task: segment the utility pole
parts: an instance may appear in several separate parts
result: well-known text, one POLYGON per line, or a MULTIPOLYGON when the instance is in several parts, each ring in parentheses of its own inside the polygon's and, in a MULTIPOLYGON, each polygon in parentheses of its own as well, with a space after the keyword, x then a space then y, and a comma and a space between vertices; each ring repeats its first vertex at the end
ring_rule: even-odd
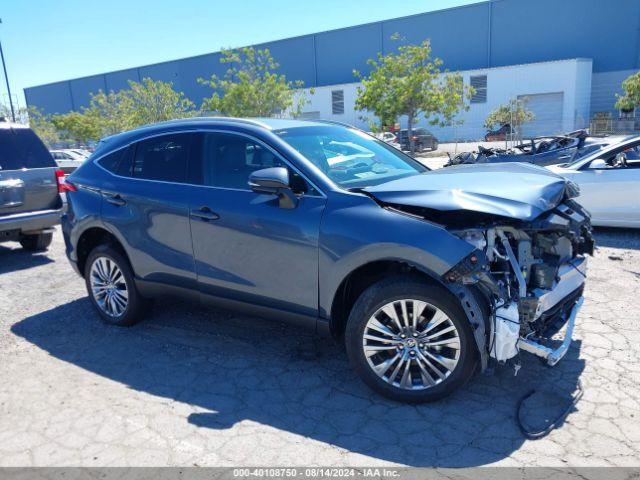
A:
MULTIPOLYGON (((1 41, 0 42, 0 57, 2 61, 3 68, 6 84, 9 100, 12 118, 12 120, 15 124, 16 119, 15 118, 15 112, 11 93, 9 81, 7 73, 6 65, 2 48, 1 41)), ((0 24, 2 24, 2 20, 0 17, 0 24)))

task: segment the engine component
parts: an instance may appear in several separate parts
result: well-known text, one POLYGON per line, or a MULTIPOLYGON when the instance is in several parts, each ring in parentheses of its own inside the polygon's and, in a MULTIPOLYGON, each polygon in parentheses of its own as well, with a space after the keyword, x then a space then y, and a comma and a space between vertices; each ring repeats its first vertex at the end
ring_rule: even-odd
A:
POLYGON ((549 265, 544 263, 540 263, 532 266, 532 272, 530 280, 531 285, 533 288, 552 289, 556 277, 557 269, 555 266, 549 265))
POLYGON ((516 303, 511 303, 506 306, 497 307, 495 314, 494 331, 492 347, 490 353, 491 357, 499 361, 505 361, 517 355, 518 351, 517 346, 520 332, 519 311, 516 303))

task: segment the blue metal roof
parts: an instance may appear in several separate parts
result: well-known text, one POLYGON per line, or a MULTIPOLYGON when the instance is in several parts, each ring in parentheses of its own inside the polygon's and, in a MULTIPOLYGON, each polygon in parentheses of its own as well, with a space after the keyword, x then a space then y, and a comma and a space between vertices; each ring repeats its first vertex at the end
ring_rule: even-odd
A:
MULTIPOLYGON (((366 62, 379 52, 387 53, 397 48, 398 43, 390 38, 395 32, 412 44, 430 39, 434 55, 442 59, 446 68, 453 71, 578 58, 592 58, 594 72, 605 72, 640 68, 640 0, 492 0, 459 7, 264 43, 255 47, 268 48, 280 66, 279 70, 291 80, 302 80, 307 87, 354 82, 353 70, 357 69, 366 74, 370 69, 366 62)), ((39 107, 46 113, 62 113, 86 106, 91 94, 101 90, 116 90, 126 87, 128 80, 138 81, 146 77, 170 82, 198 105, 212 92, 209 88, 197 83, 197 79, 224 74, 227 67, 219 62, 222 53, 214 53, 33 87, 25 89, 27 104, 39 107)))

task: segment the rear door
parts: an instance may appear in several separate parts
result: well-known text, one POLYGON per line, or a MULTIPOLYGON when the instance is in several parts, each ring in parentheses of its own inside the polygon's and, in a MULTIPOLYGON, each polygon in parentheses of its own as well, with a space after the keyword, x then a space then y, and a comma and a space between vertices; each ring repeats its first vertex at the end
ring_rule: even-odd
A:
POLYGON ((56 165, 51 155, 42 142, 33 131, 25 127, 8 127, 0 127, 0 216, 4 216, 19 213, 59 208, 61 204, 55 173, 56 165))
POLYGON ((160 284, 191 289, 197 288, 189 221, 189 203, 192 187, 187 184, 188 157, 193 137, 192 133, 170 133, 156 136, 143 140, 127 148, 118 159, 117 151, 98 160, 100 166, 114 173, 112 181, 104 184, 101 189, 102 197, 101 217, 104 224, 124 243, 136 275, 142 280, 156 285, 160 284))

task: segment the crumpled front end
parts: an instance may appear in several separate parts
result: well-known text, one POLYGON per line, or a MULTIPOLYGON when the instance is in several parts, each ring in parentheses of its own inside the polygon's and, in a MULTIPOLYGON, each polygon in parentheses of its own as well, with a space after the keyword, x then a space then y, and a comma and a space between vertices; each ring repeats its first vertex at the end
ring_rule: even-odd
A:
POLYGON ((588 213, 575 201, 567 198, 559 205, 530 222, 496 224, 455 231, 456 235, 475 246, 476 250, 444 275, 445 282, 475 285, 484 293, 490 304, 491 315, 487 343, 487 353, 496 360, 502 362, 514 357, 523 350, 544 358, 549 365, 555 365, 569 349, 575 318, 580 307, 586 278, 587 256, 593 253, 594 245, 588 213), (550 340, 567 324, 564 341, 550 340))

